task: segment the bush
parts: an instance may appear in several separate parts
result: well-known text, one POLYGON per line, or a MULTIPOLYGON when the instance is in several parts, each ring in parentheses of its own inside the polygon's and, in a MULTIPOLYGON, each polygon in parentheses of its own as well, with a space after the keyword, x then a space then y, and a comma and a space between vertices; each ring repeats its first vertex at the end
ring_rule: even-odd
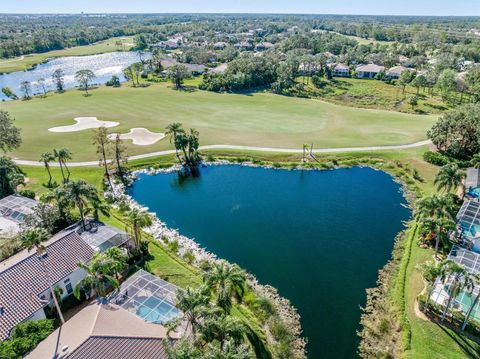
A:
POLYGON ((428 151, 427 151, 423 154, 423 158, 426 162, 439 166, 443 166, 449 163, 450 161, 447 156, 444 155, 438 152, 428 151))
POLYGON ((111 76, 113 77, 104 84, 107 86, 115 87, 117 88, 121 86, 120 80, 119 77, 114 75, 115 76, 111 76))
POLYGON ((0 343, 0 358, 20 358, 35 348, 38 344, 42 340, 52 333, 54 329, 53 320, 40 320, 38 321, 29 321, 17 324, 17 325, 12 332, 11 338, 0 343))
POLYGON ((35 192, 31 190, 25 189, 26 190, 21 190, 19 193, 20 195, 31 199, 35 199, 35 192))

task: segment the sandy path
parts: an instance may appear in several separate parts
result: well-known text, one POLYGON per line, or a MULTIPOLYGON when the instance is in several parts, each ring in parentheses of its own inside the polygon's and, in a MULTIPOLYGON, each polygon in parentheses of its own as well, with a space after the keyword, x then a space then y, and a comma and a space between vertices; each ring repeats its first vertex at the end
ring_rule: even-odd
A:
MULTIPOLYGON (((314 153, 330 153, 353 152, 375 151, 390 150, 394 150, 414 148, 428 145, 432 145, 430 140, 425 140, 416 143, 403 145, 381 146, 358 147, 344 148, 338 148, 316 149, 313 150, 314 153)), ((266 152, 289 153, 302 153, 303 149, 288 149, 261 147, 241 146, 231 145, 208 145, 199 147, 200 150, 215 149, 234 149, 266 152)), ((176 150, 166 150, 162 151, 132 156, 127 159, 131 160, 142 159, 170 154, 174 154, 176 150)), ((68 163, 69 167, 98 166, 98 161, 88 161, 84 162, 72 162, 68 163)), ((20 165, 37 166, 43 166, 43 163, 35 161, 17 159, 13 159, 15 163, 20 165)), ((58 164, 52 163, 51 166, 58 166, 58 164)))

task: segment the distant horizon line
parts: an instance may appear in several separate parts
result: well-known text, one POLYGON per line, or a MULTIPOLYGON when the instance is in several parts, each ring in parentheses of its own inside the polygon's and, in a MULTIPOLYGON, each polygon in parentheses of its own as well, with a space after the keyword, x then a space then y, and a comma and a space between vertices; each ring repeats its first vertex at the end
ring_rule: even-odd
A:
POLYGON ((9 12, 1 13, 0 11, 0 16, 9 15, 38 15, 42 16, 63 15, 141 15, 277 15, 283 15, 287 16, 292 15, 299 16, 297 15, 306 16, 361 16, 384 17, 416 17, 420 18, 424 17, 451 18, 480 18, 480 15, 429 15, 407 14, 366 14, 344 13, 286 13, 281 12, 277 13, 273 12, 90 12, 34 12, 30 13, 26 12, 9 12))

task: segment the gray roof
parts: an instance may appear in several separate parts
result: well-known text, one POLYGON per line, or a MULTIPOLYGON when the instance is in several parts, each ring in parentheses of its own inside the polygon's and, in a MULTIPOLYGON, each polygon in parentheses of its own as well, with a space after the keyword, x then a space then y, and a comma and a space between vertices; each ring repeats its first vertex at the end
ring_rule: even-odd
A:
POLYGON ((117 337, 89 337, 85 342, 69 355, 65 358, 72 359, 90 359, 94 358, 103 359, 118 359, 122 358, 135 359, 167 359, 168 357, 162 340, 151 338, 139 338, 117 337))
POLYGON ((470 168, 469 168, 466 175, 465 186, 467 189, 480 187, 480 169, 470 168))
MULTIPOLYGON (((15 325, 25 320, 49 303, 39 297, 49 287, 41 261, 34 251, 30 253, 25 250, 0 263, 0 305, 3 309, 0 315, 0 340, 6 339, 15 325)), ((94 251, 76 232, 70 232, 62 236, 56 236, 46 243, 46 254, 43 259, 51 283, 55 284, 76 270, 78 262, 88 262, 93 257, 94 251)))
POLYGON ((87 230, 83 230, 82 226, 77 224, 76 228, 76 232, 81 236, 83 240, 87 243, 94 249, 98 251, 103 251, 109 248, 114 247, 118 247, 128 242, 130 238, 127 233, 115 227, 110 226, 100 222, 93 222, 87 226, 87 230))
POLYGON ((11 195, 4 198, 0 199, 0 216, 7 218, 18 223, 22 223, 25 216, 32 213, 34 208, 38 205, 38 202, 32 199, 15 194, 16 195, 11 195))

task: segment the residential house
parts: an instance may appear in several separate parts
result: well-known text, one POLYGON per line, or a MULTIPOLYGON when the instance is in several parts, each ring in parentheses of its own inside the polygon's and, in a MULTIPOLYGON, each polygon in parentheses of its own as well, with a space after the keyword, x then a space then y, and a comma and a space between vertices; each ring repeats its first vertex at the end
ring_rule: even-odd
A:
POLYGON ((100 299, 93 302, 79 312, 44 340, 31 352, 25 357, 29 359, 63 358, 74 359, 113 358, 146 359, 167 359, 164 340, 174 340, 167 334, 167 330, 164 326, 147 322, 128 311, 104 299, 100 299))
POLYGON ((0 199, 0 235, 5 236, 12 236, 20 232, 20 226, 24 221, 26 216, 33 213, 34 209, 38 204, 38 202, 32 199, 16 194, 0 199))
POLYGON ((386 76, 393 80, 398 80, 403 72, 408 71, 412 71, 412 70, 407 68, 407 67, 400 65, 399 66, 395 66, 391 68, 386 72, 386 76))
POLYGON ((407 67, 411 67, 412 66, 411 59, 408 57, 403 55, 399 55, 398 60, 400 65, 407 67))
POLYGON ((52 304, 53 299, 49 290, 49 284, 62 289, 64 298, 72 293, 75 286, 85 275, 85 271, 77 266, 77 262, 89 262, 96 251, 84 241, 74 230, 63 236, 56 236, 45 243, 46 251, 44 256, 40 257, 33 251, 24 250, 0 263, 0 341, 9 338, 11 331, 18 323, 29 320, 45 319, 45 308, 52 304))
POLYGON ((245 51, 254 49, 253 48, 253 46, 250 42, 244 41, 237 43, 233 46, 236 48, 240 50, 245 50, 245 51))
POLYGON ((205 66, 200 64, 195 64, 181 63, 176 60, 177 59, 170 58, 166 58, 161 60, 161 65, 164 70, 165 71, 169 69, 171 67, 175 65, 182 65, 186 67, 191 73, 195 75, 204 73, 205 71, 205 66))
POLYGON ((29 251, 25 249, 0 263, 0 341, 8 338, 11 331, 18 323, 29 320, 38 320, 46 317, 45 309, 54 305, 49 286, 61 288, 63 299, 70 295, 75 287, 86 275, 85 271, 77 266, 79 262, 89 262, 96 251, 102 251, 111 247, 129 245, 129 237, 125 232, 99 222, 89 222, 85 228, 78 224, 72 226, 58 233, 45 243, 45 254, 40 257, 35 250, 29 251))
POLYGON ((357 77, 359 78, 368 79, 373 79, 380 73, 384 71, 385 71, 385 67, 371 63, 365 65, 361 65, 356 68, 357 77))
POLYGON ((349 77, 350 75, 350 68, 346 64, 340 63, 332 63, 334 64, 330 64, 329 67, 331 69, 333 78, 334 77, 349 77))
POLYGON ((261 42, 255 45, 255 50, 258 51, 264 51, 272 48, 275 46, 270 42, 261 42))
POLYGON ((225 42, 216 42, 213 46, 215 50, 224 50, 227 46, 228 44, 225 42))

